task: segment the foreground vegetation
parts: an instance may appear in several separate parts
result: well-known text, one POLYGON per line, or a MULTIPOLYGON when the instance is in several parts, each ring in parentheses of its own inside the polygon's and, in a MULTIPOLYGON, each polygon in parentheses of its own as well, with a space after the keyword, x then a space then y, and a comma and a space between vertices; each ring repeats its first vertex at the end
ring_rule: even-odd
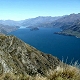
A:
POLYGON ((54 71, 51 70, 46 73, 46 76, 42 76, 39 74, 38 74, 35 76, 26 75, 20 74, 7 73, 0 75, 0 80, 80 80, 80 69, 76 67, 70 65, 66 65, 63 67, 58 66, 54 71))
MULTIPOLYGON (((76 63, 72 65, 68 65, 64 63, 57 58, 49 54, 44 54, 46 53, 41 52, 27 44, 17 38, 13 36, 7 36, 3 34, 1 34, 0 37, 0 80, 80 80, 80 67, 78 63, 76 61, 76 63)), ((67 58, 66 61, 67 63, 67 58)))

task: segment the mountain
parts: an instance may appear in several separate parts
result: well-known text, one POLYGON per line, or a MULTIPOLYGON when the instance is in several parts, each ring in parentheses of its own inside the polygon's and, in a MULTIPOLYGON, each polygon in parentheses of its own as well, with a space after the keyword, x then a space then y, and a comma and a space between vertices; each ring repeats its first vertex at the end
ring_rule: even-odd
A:
POLYGON ((80 38, 80 20, 76 21, 71 25, 67 28, 62 30, 63 31, 61 31, 56 34, 59 34, 71 36, 77 36, 75 37, 80 38))
POLYGON ((20 21, 8 20, 0 20, 0 24, 12 26, 19 26, 21 21, 19 22, 20 21))
POLYGON ((58 65, 61 65, 61 61, 57 58, 49 54, 46 54, 29 45, 25 43, 19 39, 13 36, 7 36, 3 34, 0 34, 0 74, 7 73, 11 72, 15 74, 15 73, 17 74, 21 74, 19 73, 24 74, 35 75, 37 74, 46 75, 46 73, 49 69, 53 69, 51 70, 55 69, 58 65))
POLYGON ((40 16, 39 17, 27 19, 18 21, 10 20, 0 20, 0 24, 12 26, 18 26, 31 27, 46 27, 47 25, 51 27, 49 24, 54 21, 60 18, 59 16, 57 17, 45 16, 47 17, 40 16))
POLYGON ((49 16, 45 17, 40 16, 35 18, 28 19, 24 20, 21 24, 22 26, 31 27, 60 27, 62 29, 66 29, 70 27, 72 25, 74 25, 72 24, 76 22, 74 21, 80 20, 80 13, 76 14, 73 13, 73 14, 61 16, 57 17, 53 17, 49 16))
POLYGON ((18 29, 20 27, 18 26, 12 26, 0 24, 0 33, 2 33, 6 34, 13 31, 18 29))
POLYGON ((18 29, 20 26, 25 27, 51 27, 50 23, 53 21, 58 19, 59 18, 61 17, 50 17, 52 16, 43 17, 39 16, 39 17, 29 19, 17 21, 11 20, 0 20, 0 33, 2 33, 6 34, 13 31, 18 29))
POLYGON ((59 27, 63 30, 61 32, 57 32, 57 34, 69 35, 70 36, 75 36, 79 38, 80 38, 80 13, 76 14, 71 14, 63 17, 59 19, 52 23, 54 27, 57 26, 55 27, 59 27))
POLYGON ((10 20, 0 20, 0 24, 12 26, 19 26, 32 27, 59 27, 63 29, 64 29, 73 24, 76 20, 80 20, 80 13, 76 14, 73 14, 62 16, 53 17, 49 16, 44 16, 46 17, 42 16, 39 16, 35 18, 32 18, 18 21, 10 20))
POLYGON ((26 27, 34 28, 43 27, 58 27, 62 29, 62 31, 57 33, 57 34, 70 35, 78 37, 80 37, 80 33, 79 30, 76 30, 80 28, 79 26, 80 24, 80 13, 76 14, 72 14, 63 16, 55 17, 47 16, 45 17, 41 16, 34 18, 32 18, 24 20, 19 21, 7 20, 3 21, 5 20, 0 20, 0 32, 3 33, 7 33, 15 30, 19 28, 19 26, 26 27))
POLYGON ((39 17, 28 19, 24 20, 22 24, 22 26, 31 27, 36 27, 36 26, 40 27, 41 26, 42 28, 44 24, 48 24, 60 18, 61 17, 54 17, 48 16, 44 17, 40 16, 39 17))
POLYGON ((74 25, 72 24, 76 22, 74 21, 80 20, 80 13, 76 14, 72 14, 64 16, 63 16, 57 20, 56 20, 53 22, 52 23, 54 27, 60 27, 62 29, 66 29, 72 25, 74 25))

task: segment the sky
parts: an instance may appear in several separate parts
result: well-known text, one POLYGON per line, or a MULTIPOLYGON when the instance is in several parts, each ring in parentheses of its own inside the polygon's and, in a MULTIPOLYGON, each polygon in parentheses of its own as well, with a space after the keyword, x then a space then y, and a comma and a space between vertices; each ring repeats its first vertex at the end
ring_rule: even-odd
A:
POLYGON ((34 18, 40 16, 53 16, 51 17, 59 16, 68 15, 73 13, 78 14, 76 13, 80 13, 80 0, 0 0, 0 20, 9 20, 7 19, 13 20, 17 20, 15 21, 20 20, 22 20, 30 18, 34 18))

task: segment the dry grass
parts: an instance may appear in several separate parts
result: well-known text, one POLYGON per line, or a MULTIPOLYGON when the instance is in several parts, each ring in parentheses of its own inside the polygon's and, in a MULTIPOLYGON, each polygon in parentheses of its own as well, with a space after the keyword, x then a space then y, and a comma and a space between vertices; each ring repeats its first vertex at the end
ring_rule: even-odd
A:
POLYGON ((71 66, 59 67, 58 65, 57 69, 53 70, 55 71, 50 71, 48 74, 48 79, 51 80, 80 80, 80 70, 78 68, 71 66))
POLYGON ((3 74, 0 78, 0 80, 32 80, 31 76, 27 75, 25 76, 21 74, 16 75, 12 73, 7 73, 3 74))
POLYGON ((31 76, 27 75, 25 76, 21 74, 20 74, 6 73, 1 76, 0 75, 0 80, 80 80, 80 69, 76 67, 69 65, 65 65, 64 67, 62 66, 63 67, 58 66, 54 71, 50 70, 50 71, 46 73, 48 75, 44 77, 38 74, 35 76, 31 76))

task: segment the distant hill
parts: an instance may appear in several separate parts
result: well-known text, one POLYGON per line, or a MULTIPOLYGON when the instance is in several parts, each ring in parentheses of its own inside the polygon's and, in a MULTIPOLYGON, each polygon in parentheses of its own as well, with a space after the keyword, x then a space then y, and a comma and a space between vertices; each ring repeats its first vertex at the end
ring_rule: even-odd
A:
POLYGON ((30 27, 60 27, 62 29, 66 29, 72 25, 74 23, 75 23, 76 20, 80 20, 80 13, 76 14, 72 14, 58 17, 50 17, 52 16, 41 17, 41 16, 34 18, 23 20, 24 21, 20 24, 23 26, 30 27))
POLYGON ((44 25, 48 24, 60 18, 61 17, 54 17, 48 16, 44 17, 40 16, 39 17, 28 19, 24 20, 22 24, 22 26, 31 27, 31 26, 35 27, 36 26, 40 27, 44 27, 44 25))
POLYGON ((50 27, 52 26, 48 23, 52 23, 51 22, 58 19, 60 17, 53 17, 47 16, 49 17, 43 17, 39 16, 39 17, 29 19, 17 21, 9 20, 0 20, 0 32, 6 34, 17 29, 21 26, 28 27, 49 27, 50 25, 50 27))
POLYGON ((75 37, 80 38, 80 20, 76 21, 71 25, 66 28, 65 28, 60 32, 56 33, 59 34, 71 36, 77 36, 75 37))
POLYGON ((49 26, 52 27, 49 25, 47 25, 54 21, 60 18, 61 17, 53 17, 49 16, 43 17, 44 16, 39 16, 39 17, 27 19, 18 21, 10 20, 0 20, 0 24, 12 26, 19 26, 32 27, 45 27, 49 26))
POLYGON ((20 25, 19 21, 9 20, 0 20, 0 24, 12 26, 19 26, 20 25))
MULTIPOLYGON (((0 24, 5 26, 2 28, 0 26, 0 32, 5 32, 3 33, 9 32, 15 30, 19 28, 19 26, 28 27, 32 28, 37 27, 57 27, 61 28, 64 32, 69 33, 67 34, 66 35, 70 34, 68 35, 74 35, 77 36, 78 38, 80 34, 79 30, 76 29, 79 29, 80 15, 80 13, 77 14, 72 14, 63 16, 55 17, 48 16, 44 17, 45 16, 41 16, 34 18, 32 18, 24 20, 19 21, 7 20, 3 21, 5 20, 0 20, 0 24), (75 31, 74 31, 73 27, 74 29, 74 25, 76 27, 75 31), (76 35, 74 33, 72 34, 71 32, 73 32, 77 33, 76 34, 76 35), (70 33, 70 31, 71 29, 71 31, 70 33)), ((61 31, 59 34, 63 34, 61 31)))
POLYGON ((52 23, 54 26, 55 27, 59 27, 63 30, 62 31, 57 33, 57 34, 61 34, 66 35, 79 37, 80 39, 80 13, 78 14, 71 14, 63 17, 57 20, 52 23))
POLYGON ((20 27, 18 26, 12 26, 0 24, 0 33, 2 33, 6 34, 13 31, 18 29, 20 27))
POLYGON ((0 24, 12 26, 19 26, 32 27, 37 27, 35 26, 40 27, 59 27, 63 28, 61 29, 66 28, 71 25, 77 20, 80 20, 80 13, 76 14, 72 14, 63 16, 54 17, 48 16, 43 17, 45 16, 41 16, 34 18, 27 19, 18 21, 8 20, 0 20, 0 24))
POLYGON ((62 17, 57 20, 56 20, 53 22, 52 23, 54 27, 59 27, 63 29, 67 29, 68 28, 72 25, 74 24, 72 23, 74 23, 78 20, 80 20, 80 13, 76 14, 72 14, 68 15, 62 17))

